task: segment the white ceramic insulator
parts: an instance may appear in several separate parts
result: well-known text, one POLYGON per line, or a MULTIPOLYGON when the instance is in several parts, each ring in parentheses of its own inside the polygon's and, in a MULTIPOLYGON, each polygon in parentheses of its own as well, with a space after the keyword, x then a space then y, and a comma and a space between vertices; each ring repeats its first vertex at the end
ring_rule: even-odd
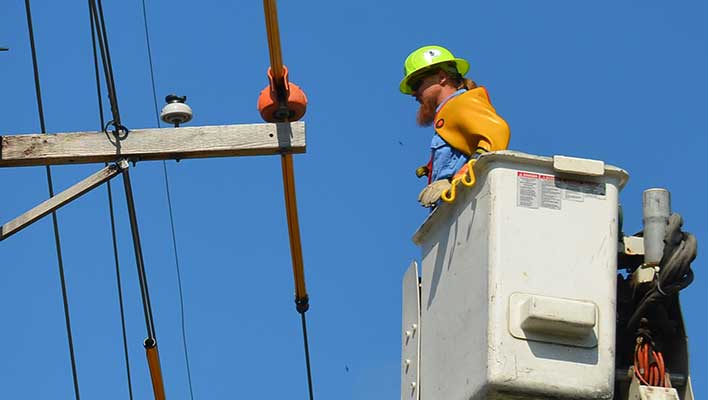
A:
POLYGON ((166 104, 163 108, 160 117, 162 121, 171 124, 183 124, 191 120, 193 115, 192 109, 186 104, 178 102, 166 104))

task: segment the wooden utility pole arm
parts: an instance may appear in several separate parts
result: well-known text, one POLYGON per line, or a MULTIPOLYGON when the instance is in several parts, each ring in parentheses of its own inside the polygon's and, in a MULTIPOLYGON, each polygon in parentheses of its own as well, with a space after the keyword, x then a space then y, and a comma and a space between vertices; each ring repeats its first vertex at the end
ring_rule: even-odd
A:
POLYGON ((83 132, 0 136, 0 167, 51 165, 113 162, 119 159, 138 161, 264 155, 273 155, 285 153, 305 153, 305 125, 303 121, 290 123, 269 123, 151 129, 135 129, 120 139, 97 132, 83 132))

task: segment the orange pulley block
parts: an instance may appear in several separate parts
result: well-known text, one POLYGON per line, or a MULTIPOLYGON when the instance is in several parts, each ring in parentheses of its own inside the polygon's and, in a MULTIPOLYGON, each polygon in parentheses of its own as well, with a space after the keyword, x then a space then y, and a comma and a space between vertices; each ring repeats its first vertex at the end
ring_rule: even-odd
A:
POLYGON ((288 81, 288 69, 283 65, 283 78, 285 97, 282 99, 287 101, 283 102, 278 97, 278 92, 274 82, 271 68, 268 69, 269 85, 261 91, 258 101, 258 109, 264 121, 269 122, 297 121, 303 117, 306 111, 307 103, 307 99, 302 89, 298 86, 288 81))

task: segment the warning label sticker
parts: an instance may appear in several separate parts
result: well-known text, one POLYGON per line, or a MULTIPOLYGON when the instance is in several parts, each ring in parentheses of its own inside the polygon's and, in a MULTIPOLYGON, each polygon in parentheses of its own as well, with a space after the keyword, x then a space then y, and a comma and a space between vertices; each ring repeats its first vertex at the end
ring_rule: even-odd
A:
POLYGON ((517 206, 534 209, 543 208, 555 210, 562 210, 563 200, 578 202, 583 202, 588 198, 605 199, 605 185, 601 183, 587 182, 558 178, 554 176, 528 172, 517 171, 517 206))
POLYGON ((533 208, 539 208, 540 186, 539 175, 525 172, 518 172, 517 195, 517 205, 522 207, 533 208))
POLYGON ((555 186, 555 177, 546 175, 540 175, 541 187, 541 208, 547 208, 557 210, 561 210, 562 195, 562 191, 555 186))

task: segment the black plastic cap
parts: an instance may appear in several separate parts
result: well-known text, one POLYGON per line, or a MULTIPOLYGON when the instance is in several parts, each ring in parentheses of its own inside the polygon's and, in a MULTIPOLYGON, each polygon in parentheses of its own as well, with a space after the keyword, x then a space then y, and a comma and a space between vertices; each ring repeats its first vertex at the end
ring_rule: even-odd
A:
POLYGON ((175 94, 170 94, 165 97, 165 101, 169 104, 170 103, 185 103, 185 102, 187 98, 186 96, 179 96, 175 94))

